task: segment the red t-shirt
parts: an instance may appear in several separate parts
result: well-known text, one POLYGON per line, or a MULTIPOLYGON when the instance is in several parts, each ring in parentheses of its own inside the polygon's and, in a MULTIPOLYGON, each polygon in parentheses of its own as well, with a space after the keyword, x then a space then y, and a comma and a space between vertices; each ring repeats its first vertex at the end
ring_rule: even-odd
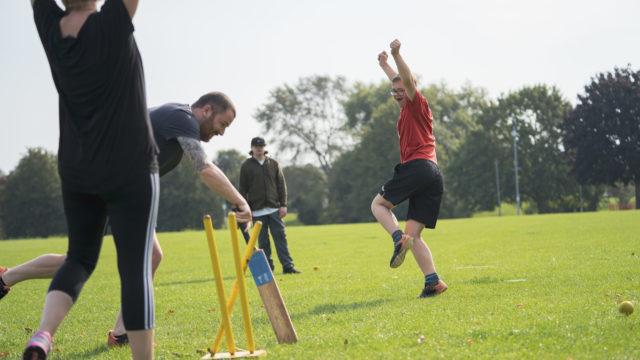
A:
POLYGON ((405 104, 401 111, 397 126, 398 130, 401 161, 403 163, 416 159, 426 159, 432 161, 437 164, 435 148, 435 138, 433 134, 433 116, 427 101, 421 93, 417 89, 412 102, 405 93, 405 104))

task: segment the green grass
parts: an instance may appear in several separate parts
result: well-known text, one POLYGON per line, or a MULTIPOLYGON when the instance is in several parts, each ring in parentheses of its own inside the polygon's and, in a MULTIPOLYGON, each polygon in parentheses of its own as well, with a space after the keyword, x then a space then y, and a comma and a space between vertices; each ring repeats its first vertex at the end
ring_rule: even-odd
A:
MULTIPOLYGON (((437 230, 423 233, 434 255, 438 272, 451 289, 443 295, 432 299, 416 300, 424 280, 411 255, 401 268, 393 270, 387 266, 391 251, 390 239, 377 223, 288 228, 290 249, 301 275, 282 275, 276 260, 276 277, 300 339, 294 345, 278 345, 252 280, 248 276, 250 307, 257 347, 267 349, 267 357, 273 359, 640 359, 640 211, 525 216, 491 217, 439 221, 437 230), (618 299, 634 301, 636 312, 628 317, 618 314, 618 299), (426 338, 421 344, 417 341, 421 334, 426 338)), ((156 359, 199 358, 198 350, 209 346, 219 322, 218 302, 203 231, 158 234, 165 256, 156 279, 156 359)), ((77 303, 56 334, 54 359, 129 359, 129 348, 111 349, 104 344, 118 309, 119 282, 115 268, 114 248, 110 238, 106 239, 99 265, 77 303)), ((35 280, 18 284, 0 304, 0 354, 9 352, 8 359, 18 359, 32 329, 37 329, 48 280, 35 280)), ((64 239, 0 241, 0 265, 12 266, 45 252, 62 252, 65 247, 64 239)), ((227 293, 231 287, 234 272, 227 230, 216 232, 227 293)), ((236 306, 232 320, 238 346, 245 347, 240 311, 236 306)))

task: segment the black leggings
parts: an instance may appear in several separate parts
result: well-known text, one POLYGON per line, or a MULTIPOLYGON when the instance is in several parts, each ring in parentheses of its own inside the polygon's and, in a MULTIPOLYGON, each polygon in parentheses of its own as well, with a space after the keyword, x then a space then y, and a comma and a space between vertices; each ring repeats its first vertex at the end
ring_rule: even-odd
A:
POLYGON ((112 192, 93 194, 75 192, 64 187, 62 191, 64 207, 69 231, 69 241, 67 258, 52 280, 49 291, 58 290, 67 293, 75 302, 83 286, 95 268, 99 257, 106 221, 108 216, 115 243, 121 284, 121 301, 124 324, 127 330, 146 330, 154 327, 154 307, 151 262, 153 239, 153 231, 156 220, 159 195, 159 178, 157 173, 137 176, 131 176, 132 180, 112 192))

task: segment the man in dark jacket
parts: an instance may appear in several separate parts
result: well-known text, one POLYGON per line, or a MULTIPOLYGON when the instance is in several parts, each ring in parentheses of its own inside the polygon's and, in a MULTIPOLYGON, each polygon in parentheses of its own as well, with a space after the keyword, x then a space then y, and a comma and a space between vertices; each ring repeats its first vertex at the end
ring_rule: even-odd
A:
POLYGON ((261 221, 263 225, 258 240, 259 246, 264 252, 273 271, 274 266, 271 254, 271 249, 268 231, 270 230, 273 238, 279 260, 283 268, 283 274, 296 274, 300 272, 295 269, 293 261, 289 253, 284 224, 282 220, 287 214, 287 190, 284 176, 277 161, 267 156, 265 139, 257 137, 251 140, 251 157, 242 164, 240 174, 240 193, 247 200, 253 214, 253 222, 261 221))

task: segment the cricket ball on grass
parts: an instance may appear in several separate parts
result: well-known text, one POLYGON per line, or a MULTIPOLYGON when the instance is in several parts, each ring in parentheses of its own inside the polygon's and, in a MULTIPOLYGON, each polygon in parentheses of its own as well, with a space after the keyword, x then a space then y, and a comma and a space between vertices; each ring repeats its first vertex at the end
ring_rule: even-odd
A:
POLYGON ((629 301, 623 301, 619 306, 619 312, 628 316, 632 314, 634 310, 634 308, 633 304, 629 301))

